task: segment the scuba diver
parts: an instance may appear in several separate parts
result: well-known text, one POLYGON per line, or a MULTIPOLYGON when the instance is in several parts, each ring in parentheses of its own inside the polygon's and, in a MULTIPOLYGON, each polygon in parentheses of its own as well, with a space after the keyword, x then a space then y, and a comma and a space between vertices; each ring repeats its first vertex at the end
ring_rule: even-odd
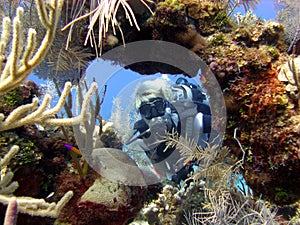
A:
POLYGON ((163 78, 156 78, 158 79, 146 81, 139 85, 135 94, 135 105, 137 111, 142 118, 134 123, 134 133, 131 137, 125 144, 128 145, 138 140, 143 140, 141 146, 153 165, 156 165, 158 174, 161 174, 166 171, 170 171, 171 176, 170 179, 177 183, 187 178, 188 174, 193 171, 194 162, 180 166, 176 165, 180 158, 179 152, 172 158, 176 150, 176 146, 167 146, 166 137, 167 133, 180 135, 188 139, 192 139, 200 146, 204 148, 209 139, 211 131, 211 111, 207 97, 200 86, 189 82, 184 78, 178 78, 175 84, 172 84, 167 80, 163 78))

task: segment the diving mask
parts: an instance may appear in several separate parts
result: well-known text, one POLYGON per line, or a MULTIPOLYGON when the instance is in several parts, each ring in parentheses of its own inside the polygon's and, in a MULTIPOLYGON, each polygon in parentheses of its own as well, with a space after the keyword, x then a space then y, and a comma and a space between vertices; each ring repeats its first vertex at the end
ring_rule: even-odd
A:
POLYGON ((148 119, 146 120, 151 120, 151 119, 156 117, 160 117, 164 115, 168 106, 168 101, 165 100, 165 99, 157 97, 158 98, 154 98, 148 99, 150 100, 146 102, 142 102, 140 107, 139 108, 139 112, 143 118, 148 119))

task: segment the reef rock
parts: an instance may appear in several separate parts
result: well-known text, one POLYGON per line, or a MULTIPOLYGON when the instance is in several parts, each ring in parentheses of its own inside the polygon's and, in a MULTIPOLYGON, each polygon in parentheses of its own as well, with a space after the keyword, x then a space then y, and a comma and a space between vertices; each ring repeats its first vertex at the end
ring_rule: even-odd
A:
POLYGON ((133 186, 128 186, 115 182, 109 180, 104 177, 99 177, 101 178, 96 179, 93 185, 86 191, 77 204, 77 209, 72 221, 76 221, 75 225, 76 224, 87 224, 91 225, 95 224, 110 225, 119 225, 124 224, 138 212, 142 207, 145 200, 146 195, 146 189, 141 187, 133 186))

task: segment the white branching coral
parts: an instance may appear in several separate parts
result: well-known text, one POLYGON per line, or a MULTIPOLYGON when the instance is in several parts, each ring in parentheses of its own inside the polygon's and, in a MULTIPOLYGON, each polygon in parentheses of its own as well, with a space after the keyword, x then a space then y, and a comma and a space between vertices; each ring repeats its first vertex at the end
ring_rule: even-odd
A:
POLYGON ((12 182, 13 173, 8 170, 7 166, 14 155, 18 152, 19 148, 18 146, 13 146, 10 150, 4 157, 5 158, 0 159, 1 176, 0 183, 0 202, 4 204, 9 204, 12 199, 16 199, 18 206, 18 212, 25 213, 32 215, 39 216, 58 217, 61 210, 72 197, 74 192, 69 191, 62 197, 58 203, 53 203, 55 202, 49 203, 42 199, 37 199, 30 197, 17 197, 13 196, 13 192, 17 189, 19 185, 16 181, 12 182))
POLYGON ((60 200, 60 201, 56 203, 52 202, 52 203, 47 202, 43 199, 37 199, 30 197, 10 197, 2 195, 0 195, 0 202, 5 203, 3 204, 8 204, 12 198, 16 198, 18 205, 18 210, 19 212, 28 214, 36 216, 44 216, 56 218, 58 217, 62 209, 66 204, 72 197, 73 196, 73 192, 72 191, 68 191, 60 200))
POLYGON ((7 46, 11 37, 11 21, 7 16, 3 20, 3 28, 0 43, 0 95, 4 94, 18 86, 33 70, 43 59, 47 53, 53 41, 55 34, 62 7, 64 1, 60 0, 53 0, 48 2, 46 7, 44 0, 36 0, 37 7, 40 21, 46 30, 46 33, 41 43, 40 47, 36 49, 36 31, 33 29, 28 29, 27 42, 24 49, 23 24, 23 8, 19 7, 17 10, 16 16, 13 21, 12 40, 12 44, 11 49, 7 46), (7 49, 10 50, 10 54, 6 56, 7 49))
POLYGON ((8 171, 7 165, 8 165, 10 161, 19 150, 19 147, 17 146, 12 146, 8 153, 3 157, 5 158, 0 159, 0 167, 1 171, 0 184, 0 195, 11 195, 19 186, 17 182, 16 181, 12 182, 11 183, 14 174, 10 171, 8 171))
POLYGON ((61 110, 64 105, 65 101, 69 94, 72 86, 70 82, 67 82, 59 100, 56 106, 50 109, 47 109, 51 101, 51 96, 48 94, 46 94, 40 106, 38 106, 39 98, 34 98, 32 103, 20 106, 14 110, 4 119, 4 115, 0 113, 0 131, 6 130, 22 126, 28 124, 39 123, 37 124, 58 126, 64 125, 67 126, 78 124, 86 119, 87 113, 87 106, 91 99, 92 94, 97 90, 97 83, 92 83, 90 88, 88 92, 86 93, 85 98, 82 104, 82 108, 81 113, 79 116, 71 118, 55 118, 54 116, 61 110))
MULTIPOLYGON (((0 96, 15 88, 24 80, 43 59, 49 50, 54 38, 57 25, 60 15, 63 3, 63 0, 51 0, 46 3, 41 0, 36 0, 36 3, 40 20, 44 28, 46 29, 46 33, 41 43, 40 47, 36 50, 36 32, 33 28, 28 30, 27 43, 24 49, 23 30, 23 26, 22 19, 24 10, 20 7, 17 10, 17 14, 13 21, 12 44, 11 49, 7 46, 9 42, 11 31, 10 27, 11 23, 10 19, 6 16, 3 20, 3 29, 0 44, 0 96), (10 53, 6 58, 6 51, 10 51, 10 53)), ((57 113, 61 110, 70 91, 72 86, 70 82, 67 82, 57 105, 51 109, 47 109, 51 101, 51 96, 46 94, 40 106, 39 105, 39 98, 34 98, 32 103, 20 106, 14 110, 6 117, 0 113, 0 131, 11 129, 28 124, 38 123, 45 125, 72 125, 83 121, 86 117, 86 109, 83 105, 81 115, 74 118, 54 118, 57 113)), ((90 99, 91 95, 97 88, 97 84, 92 84, 90 90, 87 94, 84 102, 83 103, 86 107, 90 99)))

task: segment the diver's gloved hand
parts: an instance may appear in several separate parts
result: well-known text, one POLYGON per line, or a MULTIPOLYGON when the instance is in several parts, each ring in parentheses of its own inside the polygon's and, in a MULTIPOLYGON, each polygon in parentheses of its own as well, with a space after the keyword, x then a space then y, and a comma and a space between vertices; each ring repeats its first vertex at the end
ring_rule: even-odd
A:
POLYGON ((180 184, 181 181, 183 181, 188 178, 189 174, 194 171, 193 168, 193 164, 188 164, 190 165, 186 165, 182 168, 174 175, 172 177, 172 181, 178 184, 180 184))
POLYGON ((142 119, 134 123, 134 130, 137 130, 140 134, 144 134, 140 137, 138 138, 145 138, 143 137, 148 138, 150 135, 150 129, 149 132, 145 132, 149 129, 149 127, 146 122, 142 119))
POLYGON ((134 123, 134 130, 135 130, 133 134, 125 143, 125 145, 128 145, 137 140, 140 139, 148 138, 150 135, 150 129, 146 122, 142 119, 134 123))
POLYGON ((145 140, 144 138, 144 143, 151 149, 155 147, 165 139, 166 131, 167 133, 167 126, 164 120, 160 117, 155 117, 149 121, 150 132, 148 133, 150 134, 145 140))

